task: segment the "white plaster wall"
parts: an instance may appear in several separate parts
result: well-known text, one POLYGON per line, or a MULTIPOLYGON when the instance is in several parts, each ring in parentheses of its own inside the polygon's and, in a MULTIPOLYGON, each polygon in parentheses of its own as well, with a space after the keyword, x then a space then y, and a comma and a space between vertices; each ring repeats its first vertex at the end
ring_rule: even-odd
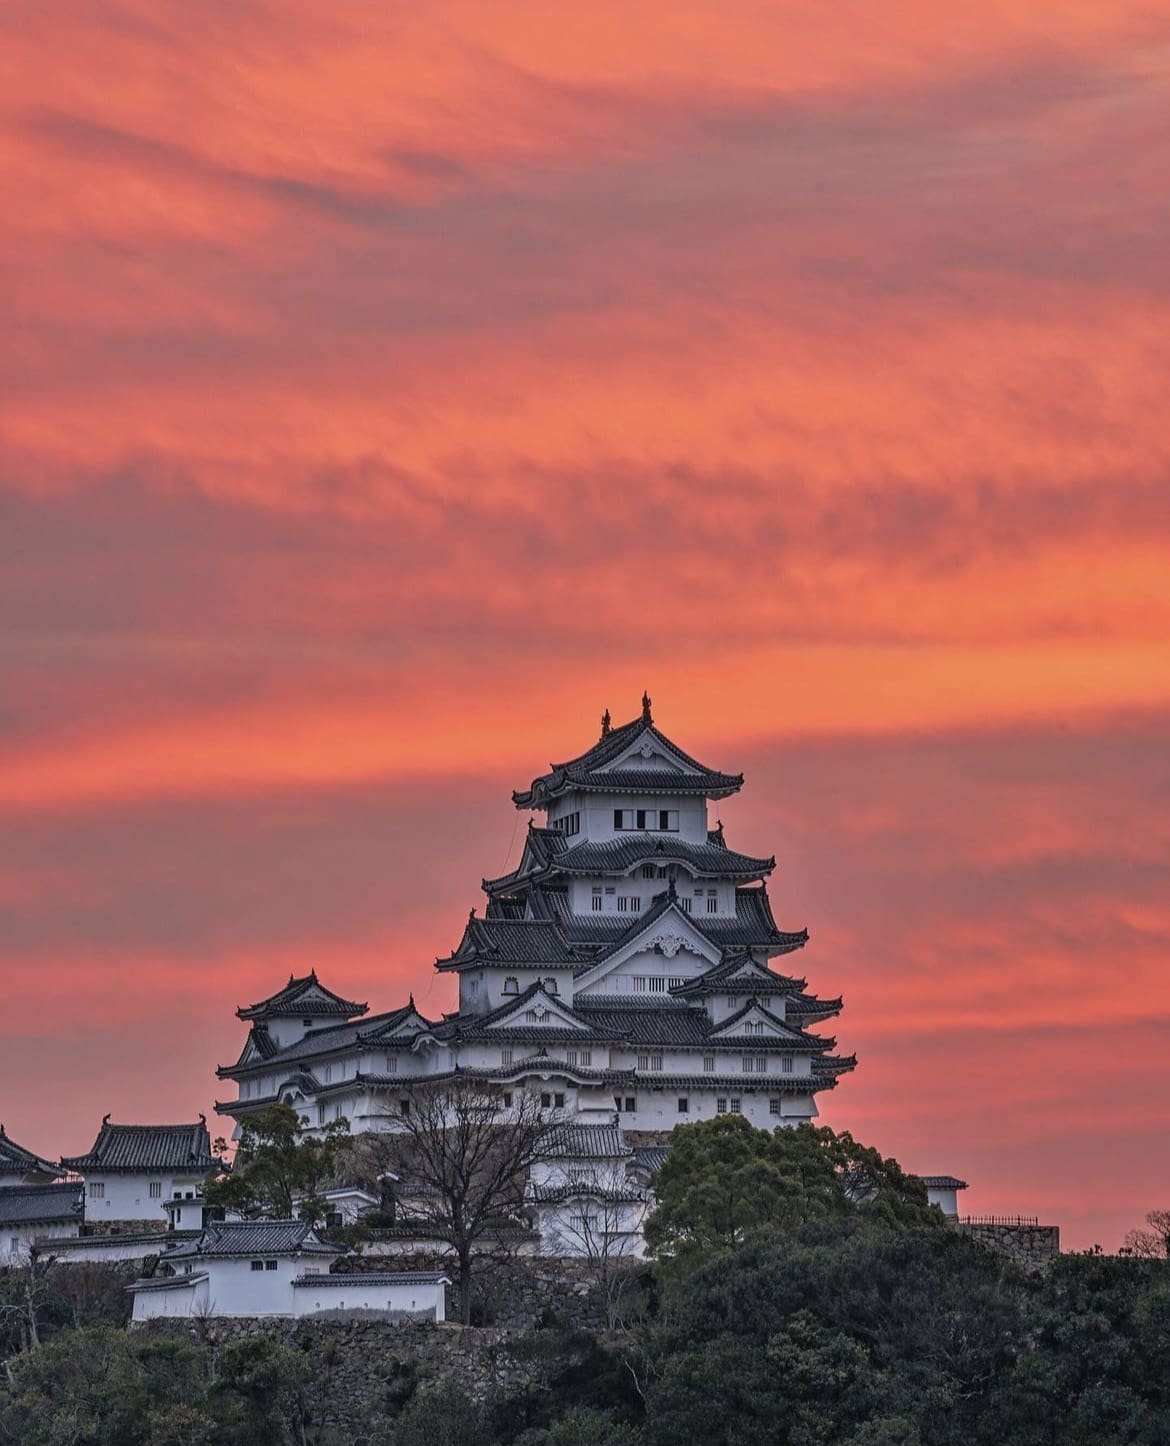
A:
POLYGON ((927 1191, 929 1203, 938 1206, 943 1213, 949 1216, 958 1216, 957 1193, 954 1189, 937 1189, 928 1187, 927 1191))
POLYGON ((582 832, 577 841, 585 840, 603 842, 629 835, 630 830, 613 830, 613 816, 615 809, 676 809, 679 813, 679 832, 646 831, 648 836, 679 839, 694 843, 705 843, 707 839, 707 809, 705 800, 686 796, 630 794, 618 792, 620 773, 615 773, 615 793, 583 795, 584 801, 581 807, 582 832))
POLYGON ((652 1091, 643 1087, 628 1091, 622 1086, 623 1095, 631 1093, 638 1103, 635 1112, 622 1112, 621 1121, 626 1130, 669 1130, 675 1125, 716 1118, 718 1098, 728 1099, 729 1109, 731 1097, 740 1098, 740 1113, 755 1127, 769 1129, 781 1124, 791 1125, 816 1117, 817 1111, 812 1095, 771 1095, 766 1092, 750 1093, 745 1089, 738 1093, 730 1088, 716 1092, 690 1090, 652 1091), (686 1115, 678 1112, 677 1101, 680 1096, 688 1098, 689 1106, 686 1115), (780 1115, 772 1115, 769 1102, 773 1098, 780 1099, 780 1115))
MULTIPOLYGON (((290 1313, 291 1282, 303 1267, 303 1262, 288 1258, 276 1257, 276 1270, 252 1271, 250 1258, 223 1258, 209 1257, 199 1262, 201 1268, 206 1270, 209 1278, 207 1292, 213 1314, 231 1316, 259 1316, 290 1313)), ((320 1259, 321 1268, 328 1269, 328 1259, 320 1259)), ((255 1259, 270 1259, 258 1254, 255 1259)))
POLYGON ((207 1308, 208 1292, 208 1279, 195 1276, 189 1281, 183 1280, 183 1284, 164 1290, 135 1291, 133 1297, 132 1321, 138 1322, 158 1318, 180 1318, 204 1314, 207 1308))
POLYGON ((81 1231, 78 1223, 45 1224, 31 1223, 0 1224, 0 1266, 16 1267, 27 1263, 33 1242, 37 1240, 68 1239, 77 1237, 81 1231))
POLYGON ((133 1174, 91 1172, 85 1174, 85 1220, 94 1223, 165 1220, 163 1201, 173 1197, 175 1191, 185 1194, 188 1190, 201 1191, 205 1176, 177 1175, 164 1172, 133 1174), (90 1191, 93 1183, 104 1185, 103 1198, 95 1198, 90 1191), (149 1187, 151 1182, 158 1182, 161 1192, 158 1196, 152 1196, 149 1187))
POLYGON ((292 1289, 292 1307, 294 1315, 301 1317, 338 1310, 365 1310, 425 1312, 436 1322, 445 1320, 445 1288, 441 1283, 415 1282, 407 1284, 381 1284, 363 1283, 359 1274, 341 1286, 316 1287, 309 1281, 292 1289))

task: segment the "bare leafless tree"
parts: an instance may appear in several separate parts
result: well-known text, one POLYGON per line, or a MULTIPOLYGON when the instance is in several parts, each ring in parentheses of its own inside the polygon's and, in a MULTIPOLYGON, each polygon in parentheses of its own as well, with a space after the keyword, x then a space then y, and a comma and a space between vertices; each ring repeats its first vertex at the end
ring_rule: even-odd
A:
POLYGON ((540 1095, 517 1087, 507 1098, 495 1085, 456 1076, 433 1084, 412 1081, 410 1096, 385 1116, 386 1132, 377 1138, 382 1165, 402 1180, 401 1209, 405 1218, 445 1244, 453 1256, 463 1324, 470 1322, 473 1263, 483 1240, 501 1225, 513 1227, 521 1222, 525 1181, 532 1164, 541 1158, 550 1134, 562 1124, 564 1111, 543 1106, 540 1095))
POLYGON ((1170 1210, 1162 1209, 1149 1212, 1146 1217, 1147 1226, 1130 1231, 1126 1236, 1122 1249, 1122 1254, 1155 1259, 1170 1259, 1170 1210))
POLYGON ((0 1297, 0 1326, 13 1330, 24 1349, 34 1349, 40 1345, 39 1319, 41 1310, 50 1299, 55 1289, 55 1257, 39 1257, 34 1254, 26 1261, 13 1266, 5 1274, 5 1288, 0 1297))
POLYGON ((626 1305, 631 1284, 638 1278, 642 1246, 641 1230, 648 1208, 648 1196, 639 1190, 617 1188, 607 1172, 574 1169, 572 1182, 557 1193, 555 1222, 549 1233, 562 1254, 583 1260, 588 1278, 604 1303, 608 1329, 615 1330, 626 1326, 626 1305))

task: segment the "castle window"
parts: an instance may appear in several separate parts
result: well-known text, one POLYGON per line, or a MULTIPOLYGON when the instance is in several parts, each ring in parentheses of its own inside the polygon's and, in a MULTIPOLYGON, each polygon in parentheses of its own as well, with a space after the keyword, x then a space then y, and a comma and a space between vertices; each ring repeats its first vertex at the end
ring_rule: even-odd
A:
POLYGON ((718 910, 718 900, 716 895, 709 893, 706 900, 706 912, 709 914, 715 914, 718 910))
POLYGON ((742 1058, 742 1068, 744 1073, 762 1073, 766 1071, 766 1055, 744 1054, 742 1058))
POLYGON ((630 912, 635 913, 641 913, 641 898, 637 896, 632 896, 629 901, 630 907, 630 912))
POLYGON ((790 1055, 786 1055, 782 1057, 782 1072, 787 1073, 794 1073, 794 1058, 790 1055))
POLYGON ((149 1184, 149 1197, 155 1199, 161 1199, 162 1191, 162 1185, 161 1181, 151 1181, 149 1184))
POLYGON ((636 1111, 636 1101, 635 1097, 626 1097, 614 1096, 615 1109, 619 1112, 632 1113, 636 1111))
POLYGON ((678 900, 681 909, 683 913, 688 915, 692 913, 692 900, 688 897, 683 897, 678 900))
POLYGON ((575 811, 552 821, 552 827, 557 830, 567 835, 574 835, 578 833, 580 828, 580 813, 575 811))
POLYGON ((661 810, 659 813, 659 822, 658 826, 661 831, 679 831, 679 814, 677 810, 661 810))
POLYGON ((615 831, 632 830, 635 826, 635 814, 634 810, 615 809, 613 826, 615 831))
POLYGON ((663 1055, 659 1053, 643 1053, 638 1055, 638 1069, 642 1071, 661 1071, 663 1067, 663 1055))
POLYGON ((619 896, 617 899, 617 911, 624 913, 629 911, 629 900, 627 896, 619 896))
POLYGON ((549 976, 544 981, 546 992, 551 995, 555 995, 559 993, 558 984, 555 977, 549 976))
POLYGON ((729 1103, 731 1114, 742 1114, 741 1101, 739 1097, 731 1097, 729 1103))
POLYGON ((634 993, 643 993, 647 992, 647 976, 632 976, 632 988, 634 993))
POLYGON ((566 1063, 571 1066, 576 1066, 578 1062, 578 1052, 574 1049, 566 1050, 566 1063))
POLYGON ((592 1055, 591 1050, 582 1050, 580 1053, 580 1063, 584 1066, 589 1066, 592 1062, 592 1055))
POLYGON ((666 988, 666 979, 662 976, 649 976, 647 979, 647 992, 665 992, 666 988))
POLYGON ((601 887, 594 887, 592 891, 591 907, 593 911, 601 911, 603 906, 602 891, 601 887))
POLYGON ((274 1259, 264 1261, 264 1269, 267 1271, 276 1271, 278 1267, 278 1261, 274 1259))
POLYGON ((686 1097, 678 1097, 677 1102, 677 1112, 680 1114, 687 1114, 689 1111, 689 1099, 686 1097))
POLYGON ((781 1115, 781 1099, 773 1097, 769 1101, 769 1112, 773 1115, 781 1115))
POLYGON ((502 1067, 508 1067, 512 1065, 513 1061, 513 1051, 511 1048, 501 1049, 500 1062, 502 1067))
POLYGON ((105 1182, 90 1182, 88 1186, 88 1194, 90 1199, 103 1199, 105 1196, 105 1182))
POLYGON ((332 1064, 326 1064, 325 1069, 325 1080, 327 1083, 331 1081, 332 1077, 332 1064))
POLYGON ((642 866, 641 875, 644 879, 654 879, 656 874, 656 869, 654 865, 651 864, 642 866))
POLYGON ((408 1098, 399 1100, 399 1112, 401 1116, 406 1117, 410 1116, 410 1110, 411 1102, 408 1098))
POLYGON ((513 1102, 513 1096, 511 1091, 507 1091, 503 1093, 502 1099, 504 1108, 511 1109, 513 1102))
POLYGON ((254 1272, 262 1272, 266 1266, 263 1260, 250 1260, 250 1269, 254 1272))
POLYGON ((670 977, 667 982, 669 990, 673 990, 682 987, 686 981, 683 977, 670 977))
POLYGON ((504 980, 503 993, 506 995, 514 995, 519 993, 518 979, 513 976, 509 976, 504 980))
POLYGON ((387 1054, 385 1058, 385 1068, 387 1074, 393 1074, 397 1073, 398 1067, 398 1059, 397 1055, 391 1054, 387 1054))
POLYGON ((714 1072, 715 1066, 715 1054, 705 1054, 703 1058, 703 1068, 705 1072, 714 1072))
POLYGON ((721 1115, 727 1113, 727 1099, 724 1097, 718 1097, 716 1101, 716 1113, 721 1115))

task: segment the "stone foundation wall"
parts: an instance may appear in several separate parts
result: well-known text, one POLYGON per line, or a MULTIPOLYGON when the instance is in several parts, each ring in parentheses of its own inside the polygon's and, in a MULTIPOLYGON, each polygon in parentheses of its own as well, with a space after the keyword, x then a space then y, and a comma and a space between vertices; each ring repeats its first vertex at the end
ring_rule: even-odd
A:
POLYGON ((545 1390, 573 1347, 555 1332, 519 1333, 496 1327, 469 1331, 450 1325, 395 1324, 350 1312, 329 1320, 273 1321, 209 1320, 191 1322, 155 1320, 135 1327, 136 1331, 159 1335, 187 1335, 216 1349, 241 1338, 268 1335, 303 1354, 305 1367, 301 1385, 311 1420, 324 1440, 346 1442, 364 1439, 361 1433, 372 1421, 394 1416, 413 1394, 451 1385, 477 1402, 545 1390))
POLYGON ((958 1226, 961 1232, 988 1248, 1029 1270, 1041 1269, 1060 1254, 1059 1226, 1033 1225, 1005 1223, 982 1223, 960 1222, 958 1226))
POLYGON ((81 1237, 86 1238, 102 1238, 107 1237, 149 1235, 162 1235, 168 1233, 168 1220, 164 1217, 133 1221, 85 1221, 81 1228, 81 1237))

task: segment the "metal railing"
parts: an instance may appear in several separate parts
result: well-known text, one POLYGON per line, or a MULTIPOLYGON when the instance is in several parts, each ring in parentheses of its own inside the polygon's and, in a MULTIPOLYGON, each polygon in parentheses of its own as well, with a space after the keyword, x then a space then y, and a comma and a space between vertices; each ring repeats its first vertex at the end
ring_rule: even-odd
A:
POLYGON ((982 1226, 1039 1227, 1039 1217, 1028 1216, 972 1215, 960 1217, 960 1223, 964 1225, 982 1226))

